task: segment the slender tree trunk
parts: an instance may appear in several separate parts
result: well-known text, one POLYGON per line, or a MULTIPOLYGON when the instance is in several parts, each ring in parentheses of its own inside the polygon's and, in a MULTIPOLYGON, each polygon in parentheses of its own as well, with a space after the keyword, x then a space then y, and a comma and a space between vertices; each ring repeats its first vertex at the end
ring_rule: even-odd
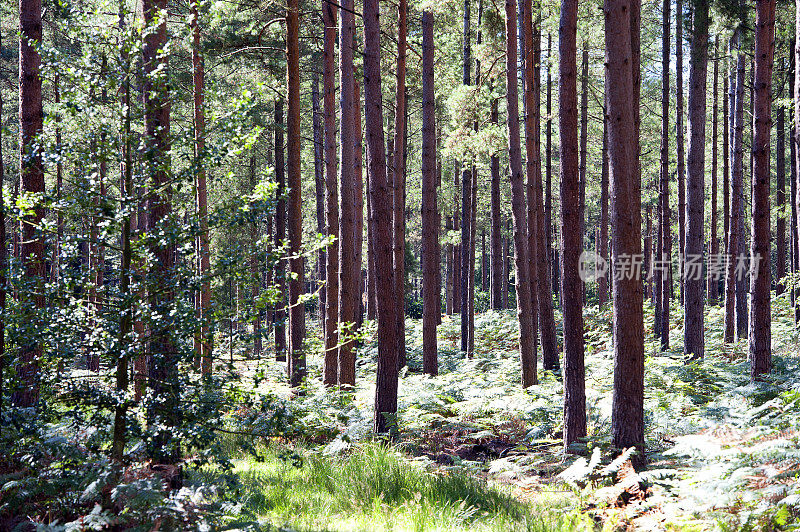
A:
MULTIPOLYGON (((797 156, 797 148, 795 136, 797 129, 796 122, 790 119, 787 130, 790 158, 789 166, 790 170, 790 195, 789 202, 791 206, 791 232, 793 273, 800 271, 800 235, 798 231, 798 199, 797 194, 800 189, 797 185, 798 168, 795 163, 797 156)), ((795 39, 792 39, 793 44, 790 48, 790 94, 796 98, 795 94, 798 84, 796 80, 797 72, 794 49, 796 45, 795 39)), ((800 321, 800 310, 798 289, 796 287, 792 292, 792 303, 794 310, 794 321, 796 327, 800 321)))
POLYGON ((772 77, 774 57, 774 41, 776 0, 759 0, 757 4, 755 37, 754 118, 754 162, 752 186, 752 225, 750 286, 751 302, 749 320, 749 355, 751 380, 757 380, 770 372, 771 366, 770 223, 770 153, 772 77))
MULTIPOLYGON (((712 148, 711 187, 711 230, 710 257, 717 257, 719 253, 719 244, 717 231, 718 221, 717 198, 718 185, 717 180, 718 158, 718 123, 717 119, 718 113, 718 65, 719 61, 718 56, 719 47, 718 45, 719 37, 715 35, 714 44, 713 73, 713 94, 712 117, 712 134, 711 138, 712 148)), ((716 305, 718 297, 718 284, 716 276, 708 275, 708 284, 707 288, 709 305, 716 305)))
POLYGON ((354 264, 356 268, 356 330, 363 326, 363 307, 365 284, 362 278, 362 268, 364 233, 364 192, 363 169, 363 135, 361 115, 361 89, 357 80, 354 84, 354 99, 353 103, 354 117, 353 121, 354 131, 354 206, 355 210, 354 217, 354 264))
MULTIPOLYGON (((599 255, 607 265, 609 257, 608 249, 609 211, 609 179, 607 118, 603 110, 603 129, 601 175, 600 227, 599 228, 599 255)), ((599 306, 604 306, 608 301, 609 294, 608 279, 608 275, 604 274, 599 277, 598 282, 598 296, 599 306)))
POLYGON ((205 124, 204 101, 205 80, 204 61, 200 51, 199 0, 192 0, 190 7, 191 12, 192 48, 193 94, 195 166, 197 193, 197 213, 200 231, 198 239, 199 267, 199 275, 202 280, 199 293, 198 318, 200 322, 200 329, 195 346, 195 350, 201 361, 201 369, 204 374, 209 374, 212 370, 211 354, 212 350, 212 338, 210 334, 207 314, 211 304, 211 285, 208 276, 210 272, 210 253, 207 202, 207 181, 204 161, 205 153, 205 124))
POLYGON ((704 355, 704 301, 705 289, 702 274, 704 239, 704 201, 705 165, 706 83, 707 79, 709 11, 708 0, 693 0, 693 28, 690 51, 689 94, 689 134, 688 175, 686 186, 687 209, 684 220, 686 228, 684 250, 684 353, 694 359, 702 359, 704 355))
POLYGON ((678 267, 681 305, 684 301, 684 274, 685 240, 686 228, 685 224, 686 216, 685 164, 684 145, 684 100, 683 77, 683 0, 676 0, 676 89, 677 93, 676 104, 676 128, 677 162, 678 212, 678 267))
POLYGON ((540 76, 540 17, 537 13, 537 24, 534 30, 531 0, 524 0, 524 20, 526 51, 526 98, 527 102, 526 139, 528 176, 533 194, 529 210, 533 212, 533 227, 528 229, 534 237, 535 246, 530 248, 534 265, 531 276, 536 278, 538 308, 543 358, 543 369, 554 370, 559 367, 558 350, 552 300, 552 294, 543 199, 540 147, 540 76))
POLYGON ((338 281, 339 229, 338 225, 339 211, 339 204, 337 184, 336 133, 335 98, 335 50, 337 15, 337 4, 323 0, 322 7, 324 28, 323 43, 324 50, 323 71, 323 106, 325 137, 324 153, 325 157, 325 176, 327 235, 334 240, 327 250, 326 275, 325 339, 325 351, 323 365, 323 383, 328 386, 335 385, 338 381, 338 281))
POLYGON ((397 398, 399 349, 397 324, 399 311, 396 302, 392 244, 393 228, 392 216, 393 203, 386 172, 381 83, 379 0, 365 0, 363 10, 365 43, 364 48, 364 74, 365 114, 369 177, 369 190, 371 198, 370 222, 373 226, 376 279, 377 286, 388 288, 377 291, 378 315, 378 359, 375 402, 374 430, 378 433, 384 433, 393 428, 395 415, 397 411, 397 398))
POLYGON ((305 317, 304 306, 300 298, 303 292, 304 280, 303 258, 301 254, 302 234, 302 194, 301 171, 301 128, 299 50, 299 0, 288 0, 286 13, 287 43, 287 100, 288 104, 287 119, 287 171, 289 191, 287 215, 288 225, 289 250, 292 257, 289 262, 292 278, 289 282, 289 342, 288 373, 290 385, 295 388, 300 386, 306 375, 306 366, 303 345, 305 329, 305 317))
POLYGON ((339 333, 338 366, 338 384, 351 387, 355 385, 355 354, 352 327, 356 320, 357 306, 357 284, 355 258, 355 242, 354 141, 354 98, 353 37, 354 29, 353 0, 342 0, 339 24, 340 132, 339 155, 339 248, 338 317, 339 333))
MULTIPOLYGON (((250 232, 250 255, 249 260, 251 291, 250 295, 252 304, 253 342, 253 357, 259 359, 262 352, 261 310, 256 303, 259 299, 261 284, 260 273, 260 268, 261 260, 259 250, 259 221, 255 221, 251 223, 250 232)), ((258 183, 257 178, 257 164, 255 151, 251 154, 250 169, 251 189, 255 191, 258 183)))
POLYGON ((422 17, 422 38, 423 68, 422 77, 423 89, 422 118, 423 122, 422 141, 422 221, 423 295, 423 371, 432 376, 438 374, 437 348, 436 330, 437 326, 437 318, 440 313, 439 295, 436 284, 436 272, 438 268, 438 257, 436 251, 436 241, 438 236, 436 215, 437 211, 436 182, 436 137, 434 77, 434 40, 433 31, 434 19, 431 11, 424 11, 422 17))
MULTIPOLYGON (((453 282, 453 266, 454 246, 448 242, 445 252, 446 253, 445 276, 445 280, 446 284, 445 289, 445 311, 447 315, 453 314, 454 287, 453 282)), ((445 221, 445 233, 448 234, 453 230, 452 217, 448 215, 445 221)))
POLYGON ((743 158, 742 134, 743 128, 745 57, 741 50, 741 29, 737 29, 734 33, 731 43, 731 53, 735 47, 737 55, 735 89, 735 104, 731 110, 733 125, 732 133, 731 196, 731 205, 728 240, 728 269, 726 277, 726 306, 724 339, 727 344, 733 342, 736 321, 735 314, 737 300, 736 291, 736 279, 737 275, 736 266, 740 245, 741 236, 740 231, 741 226, 740 218, 742 214, 741 204, 742 200, 743 158))
POLYGON ((526 206, 525 185, 523 181, 519 123, 517 66, 517 29, 516 20, 517 4, 516 0, 506 0, 506 38, 508 127, 509 143, 509 160, 511 175, 512 210, 517 308, 520 338, 520 356, 522 372, 522 384, 524 388, 538 383, 534 345, 534 339, 532 297, 529 277, 526 206))
MULTIPOLYGON (((275 174, 277 186, 276 194, 277 198, 275 220, 274 245, 277 250, 282 246, 286 236, 286 202, 285 169, 283 99, 276 99, 274 111, 275 134, 274 138, 275 148, 275 174)), ((276 284, 280 295, 280 300, 275 311, 274 334, 276 361, 286 361, 286 304, 287 300, 286 293, 286 263, 284 259, 279 259, 276 264, 275 273, 276 284)))
MULTIPOLYGON (((640 5, 637 0, 605 0, 606 81, 609 124, 609 156, 612 192, 613 262, 618 263, 620 256, 639 256, 641 252, 640 180, 638 155, 639 58, 639 37, 640 5)), ((614 325, 614 387, 612 403, 612 424, 613 444, 617 449, 635 447, 639 454, 639 462, 644 460, 644 346, 642 285, 640 279, 630 274, 615 280, 613 287, 614 325)))
MULTIPOLYGON (((459 290, 460 296, 461 330, 461 350, 465 353, 469 353, 469 277, 471 248, 470 244, 471 228, 471 196, 472 176, 469 169, 469 164, 465 162, 462 167, 461 178, 461 231, 460 280, 459 290)), ((466 86, 470 85, 471 57, 470 10, 471 0, 465 0, 463 7, 463 46, 462 83, 466 86)))
POLYGON ((560 281, 555 264, 555 255, 553 245, 552 198, 552 88, 551 72, 552 50, 552 36, 548 31, 547 40, 546 92, 546 129, 545 168, 544 199, 545 221, 547 240, 547 249, 550 271, 551 286, 554 294, 558 297, 560 281))
POLYGON ((665 337, 668 344, 669 312, 669 307, 664 305, 664 301, 670 299, 665 281, 669 277, 664 271, 664 265, 669 264, 670 250, 666 245, 670 229, 669 186, 669 119, 670 85, 669 79, 670 63, 670 37, 671 31, 670 16, 671 4, 670 0, 663 0, 662 7, 662 31, 661 122, 660 167, 659 184, 658 207, 657 249, 655 258, 653 282, 655 286, 654 295, 654 337, 661 340, 663 351, 668 347, 663 346, 665 337), (664 330, 665 322, 667 331, 664 330))
MULTIPOLYGON (((19 59, 20 174, 23 192, 28 193, 44 193, 45 185, 41 156, 33 147, 42 130, 43 114, 40 69, 41 59, 36 47, 42 37, 41 0, 20 0, 19 23, 19 59)), ((43 307, 45 302, 42 292, 46 275, 43 237, 37 231, 44 214, 44 209, 38 206, 22 219, 20 254, 25 276, 31 287, 19 292, 23 294, 22 306, 26 316, 25 320, 33 326, 32 332, 37 330, 32 322, 36 309, 43 307)), ((43 350, 34 333, 20 348, 17 373, 20 383, 11 396, 11 404, 20 407, 30 407, 38 404, 39 392, 39 360, 43 350)))
POLYGON ((776 111, 776 203, 777 207, 776 226, 776 295, 781 295, 785 289, 783 280, 786 275, 786 231, 785 204, 785 111, 783 105, 778 105, 776 111))
MULTIPOLYGON (((730 169, 729 148, 730 144, 729 121, 729 98, 728 93, 729 73, 728 63, 726 60, 725 71, 723 78, 723 117, 722 121, 723 127, 722 157, 723 163, 723 182, 722 186, 723 190, 723 225, 722 244, 724 256, 729 256, 728 238, 730 217, 730 169)), ((718 288, 718 297, 722 299, 722 303, 724 306, 724 277, 725 273, 722 271, 721 277, 723 282, 720 290, 720 281, 719 277, 715 280, 718 288)))
MULTIPOLYGON (((132 148, 130 96, 130 78, 131 62, 127 49, 123 48, 119 58, 125 74, 120 101, 126 111, 122 120, 120 144, 121 150, 121 162, 120 169, 121 179, 120 210, 126 213, 121 223, 121 255, 119 287, 120 293, 126 304, 120 315, 120 326, 118 340, 121 345, 135 343, 132 339, 135 300, 130 290, 132 267, 132 254, 131 241, 133 221, 137 215, 136 209, 130 210, 131 202, 137 201, 134 191, 132 172, 132 148)), ((127 428, 126 418, 128 403, 120 397, 114 407, 113 436, 111 458, 118 462, 123 462, 127 428)), ((129 361, 128 350, 124 350, 117 359, 115 386, 118 392, 124 393, 129 386, 128 369, 129 361)), ((4 213, 0 210, 0 267, 4 268, 5 262, 4 213)), ((4 273, 0 280, 4 286, 0 290, 0 308, 5 308, 4 273)), ((0 358, 3 353, 3 345, 2 322, 0 322, 0 358)), ((120 12, 119 22, 120 30, 124 30, 124 12, 120 12)), ((0 183, 2 183, 2 156, 0 151, 0 183)), ((2 115, 2 101, 0 97, 0 115, 2 115)))
POLYGON ((406 125, 406 52, 407 30, 407 0, 400 0, 398 6, 398 43, 395 124, 393 179, 394 183, 393 205, 394 247, 395 290, 396 302, 398 309, 397 320, 399 351, 398 364, 402 367, 406 365, 405 333, 405 192, 406 188, 405 179, 406 170, 405 151, 406 125))
MULTIPOLYGON (((583 239, 585 238, 586 198, 587 150, 588 134, 588 85, 589 59, 588 40, 584 40, 582 54, 581 77, 581 101, 580 146, 579 173, 579 203, 581 248, 583 245, 583 239)), ((582 296, 584 303, 586 297, 585 290, 585 286, 581 283, 582 296)))
MULTIPOLYGON (((320 104, 319 75, 317 70, 312 71, 312 121, 314 148, 314 166, 317 232, 321 234, 326 234, 325 200, 325 177, 324 134, 323 115, 320 104)), ((326 289, 325 283, 326 277, 326 266, 327 260, 325 247, 318 250, 316 273, 317 279, 320 284, 319 293, 319 302, 321 326, 323 330, 325 325, 326 289)))
MULTIPOLYGON (((501 202, 500 179, 500 162, 499 155, 495 153, 490 157, 490 173, 491 177, 490 194, 491 232, 490 230, 491 294, 490 302, 492 310, 499 310, 503 308, 503 285, 504 281, 503 276, 503 263, 504 259, 502 247, 501 202)), ((491 124, 497 125, 499 116, 498 109, 498 99, 493 99, 491 106, 491 124)))
POLYGON ((575 132, 578 126, 577 105, 577 24, 578 0, 562 0, 559 30, 559 102, 561 111, 559 115, 560 148, 561 242, 561 278, 562 310, 564 318, 564 443, 566 449, 586 434, 585 379, 581 281, 579 273, 579 260, 582 245, 580 199, 579 149, 575 132))
MULTIPOLYGON (((169 229, 163 226, 168 223, 171 212, 171 194, 169 160, 170 95, 168 85, 162 72, 167 67, 166 60, 160 52, 167 42, 167 24, 161 14, 167 9, 166 0, 143 0, 144 22, 149 26, 159 21, 157 26, 145 34, 143 53, 145 76, 144 90, 145 98, 145 130, 148 148, 146 158, 147 171, 153 183, 148 202, 148 232, 164 230, 169 234, 169 229)), ((151 413, 151 423, 174 427, 178 422, 176 348, 171 330, 172 322, 163 318, 161 322, 154 322, 155 330, 151 330, 151 356, 149 385, 154 396, 163 399, 154 404, 151 413)), ((170 243, 153 244, 155 282, 157 286, 157 296, 151 294, 150 306, 157 315, 170 316, 174 297, 171 277, 174 267, 174 245, 170 243)), ((153 460, 157 463, 174 463, 178 456, 177 442, 169 431, 162 431, 154 450, 153 460)))

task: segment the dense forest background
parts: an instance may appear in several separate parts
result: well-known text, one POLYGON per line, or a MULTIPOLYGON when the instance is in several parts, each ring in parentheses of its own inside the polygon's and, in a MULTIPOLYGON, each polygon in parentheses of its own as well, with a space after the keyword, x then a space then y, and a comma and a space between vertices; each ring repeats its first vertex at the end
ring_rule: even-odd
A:
POLYGON ((791 2, 721 0, 489 1, 221 0, 19 1, 0 7, 0 530, 148 530, 219 529, 356 530, 795 529, 798 525, 798 324, 800 320, 800 151, 799 13, 791 2))

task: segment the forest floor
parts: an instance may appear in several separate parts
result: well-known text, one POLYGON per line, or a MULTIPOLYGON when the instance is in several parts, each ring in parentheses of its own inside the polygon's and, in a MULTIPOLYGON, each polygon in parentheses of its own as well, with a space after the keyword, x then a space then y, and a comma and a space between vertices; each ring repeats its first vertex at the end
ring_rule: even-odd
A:
MULTIPOLYGON (((476 316, 475 356, 468 361, 458 351, 459 321, 445 317, 439 329, 439 377, 421 375, 421 321, 407 320, 409 362, 401 376, 396 440, 388 444, 374 441, 370 435, 374 389, 375 353, 374 330, 366 335, 359 359, 357 386, 353 394, 332 394, 321 385, 321 357, 309 359, 309 385, 302 396, 276 402, 275 411, 254 416, 242 411, 230 419, 239 429, 253 429, 252 421, 237 423, 237 419, 264 420, 279 413, 285 425, 283 434, 244 457, 241 439, 232 439, 228 446, 240 485, 239 505, 230 508, 229 524, 249 522, 285 530, 787 530, 800 528, 800 362, 797 338, 785 299, 775 300, 773 323, 773 372, 768 382, 751 385, 744 343, 722 349, 722 309, 713 307, 706 314, 706 359, 688 364, 682 355, 682 327, 679 309, 673 309, 670 351, 660 352, 656 344, 648 342, 645 384, 647 467, 635 471, 625 455, 615 460, 609 447, 613 364, 609 311, 586 308, 586 355, 589 434, 577 455, 564 455, 561 442, 562 386, 559 374, 545 373, 540 384, 523 391, 520 386, 516 322, 513 312, 487 312, 476 316)), ((243 375, 263 377, 258 388, 287 399, 280 363, 238 360, 243 375)), ((206 469, 199 477, 212 482, 216 472, 206 469)), ((651 330, 652 315, 646 316, 646 330, 651 330)))

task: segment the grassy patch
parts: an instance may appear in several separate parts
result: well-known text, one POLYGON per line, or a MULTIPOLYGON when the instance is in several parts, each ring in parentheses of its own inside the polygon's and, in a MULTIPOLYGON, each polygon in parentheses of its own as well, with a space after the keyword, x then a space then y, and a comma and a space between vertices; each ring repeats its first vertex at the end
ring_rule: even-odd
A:
POLYGON ((256 460, 239 461, 234 472, 238 480, 241 522, 256 521, 262 529, 276 528, 303 531, 344 530, 515 530, 536 531, 592 529, 592 520, 570 511, 569 502, 562 497, 535 504, 524 504, 512 495, 509 487, 490 484, 471 473, 455 468, 445 472, 430 471, 418 463, 408 460, 391 448, 376 444, 364 444, 346 455, 332 457, 310 452, 292 456, 275 447, 270 448, 256 460))

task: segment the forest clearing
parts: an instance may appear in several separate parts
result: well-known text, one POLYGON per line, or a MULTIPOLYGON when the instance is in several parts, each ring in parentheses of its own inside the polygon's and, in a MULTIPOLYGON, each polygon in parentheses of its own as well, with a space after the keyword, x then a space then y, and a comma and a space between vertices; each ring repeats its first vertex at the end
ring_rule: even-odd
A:
POLYGON ((0 3, 0 532, 107 530, 445 531, 800 530, 800 68, 800 5, 774 0, 505 0, 502 4, 483 0, 20 0, 0 3))

